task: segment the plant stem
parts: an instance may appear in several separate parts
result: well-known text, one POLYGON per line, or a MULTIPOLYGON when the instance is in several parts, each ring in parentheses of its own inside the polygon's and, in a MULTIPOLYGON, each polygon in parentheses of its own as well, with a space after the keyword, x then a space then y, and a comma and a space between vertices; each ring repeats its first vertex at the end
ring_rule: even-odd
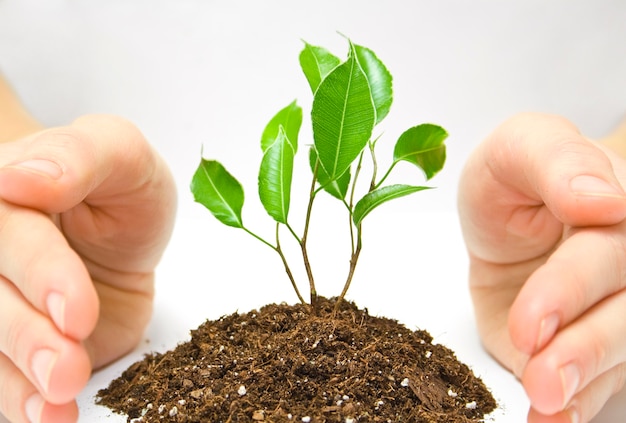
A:
POLYGON ((310 191, 305 221, 304 232, 300 242, 301 249, 305 268, 309 282, 310 292, 310 303, 315 313, 317 309, 317 293, 315 285, 314 278, 308 256, 307 245, 308 233, 312 211, 313 203, 316 196, 315 188, 317 177, 317 172, 319 164, 319 160, 317 160, 314 170, 310 191))
POLYGON ((370 191, 371 191, 375 188, 376 184, 375 183, 378 167, 376 158, 375 153, 375 141, 373 142, 369 142, 369 147, 372 159, 372 161, 373 167, 371 180, 370 185, 370 191))
POLYGON ((348 291, 350 287, 355 271, 356 267, 360 254, 362 246, 361 225, 357 229, 357 243, 356 248, 351 257, 350 262, 349 272, 345 283, 342 291, 335 304, 334 311, 333 313, 336 314, 348 291))
POLYGON ((306 304, 306 302, 302 296, 298 288, 292 273, 285 256, 284 255, 281 248, 279 238, 279 225, 277 222, 276 229, 276 240, 277 244, 275 250, 280 256, 284 266, 289 279, 296 294, 299 300, 302 304, 306 304))
POLYGON ((378 188, 384 182, 391 172, 392 170, 398 162, 396 161, 394 161, 389 168, 385 174, 379 182, 375 184, 374 185, 372 189, 378 188))
POLYGON ((251 231, 245 227, 243 227, 243 230, 272 249, 278 253, 283 263, 285 270, 298 298, 301 303, 306 304, 306 302, 300 293, 298 289, 294 279, 293 274, 289 266, 280 246, 278 232, 279 225, 277 222, 276 229, 276 239, 277 245, 275 246, 270 243, 258 235, 251 231))
POLYGON ((352 183, 348 207, 349 215, 349 222, 351 245, 351 254, 354 255, 356 246, 355 245, 354 226, 352 223, 352 213, 354 205, 354 198, 356 190, 356 186, 358 178, 360 174, 362 163, 363 153, 361 153, 355 170, 355 174, 352 183))

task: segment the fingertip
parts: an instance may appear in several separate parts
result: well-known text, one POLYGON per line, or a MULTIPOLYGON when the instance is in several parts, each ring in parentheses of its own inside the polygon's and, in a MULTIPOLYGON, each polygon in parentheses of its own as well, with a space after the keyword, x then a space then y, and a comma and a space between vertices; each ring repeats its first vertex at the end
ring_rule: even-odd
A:
POLYGON ((91 375, 92 367, 89 357, 85 349, 80 343, 69 341, 66 345, 65 349, 57 354, 55 361, 48 377, 48 386, 44 394, 45 400, 51 404, 60 405, 66 404, 74 400, 87 384, 91 375))
POLYGON ((32 266, 31 275, 42 275, 28 285, 27 291, 32 298, 36 298, 35 302, 41 310, 47 314, 57 328, 63 335, 78 341, 84 340, 91 335, 97 323, 99 316, 100 301, 90 275, 84 264, 73 250, 57 248, 55 253, 50 253, 32 266))
POLYGON ((576 389, 577 381, 571 381, 568 379, 570 375, 567 369, 569 365, 562 368, 557 364, 552 362, 548 357, 544 357, 534 356, 528 363, 523 373, 521 380, 524 388, 530 401, 532 408, 542 415, 550 416, 562 412, 576 389))
POLYGON ((78 420, 79 412, 77 405, 75 401, 65 404, 57 405, 46 402, 44 398, 39 393, 35 393, 26 400, 25 407, 25 412, 29 421, 34 423, 45 422, 74 422, 78 420))
POLYGON ((545 415, 540 413, 536 410, 531 408, 528 413, 527 422, 530 423, 581 423, 577 416, 572 413, 565 412, 561 412, 551 415, 545 415))
POLYGON ((39 159, 33 159, 0 168, 0 197, 6 201, 18 205, 34 208, 49 213, 56 213, 65 210, 66 205, 60 203, 65 169, 60 163, 51 160, 39 159))
POLYGON ((626 218, 626 194, 621 186, 617 181, 607 180, 605 178, 595 175, 582 174, 574 176, 569 183, 569 189, 572 195, 571 216, 573 226, 600 225, 608 225, 620 222, 626 218))
POLYGON ((555 276, 551 268, 544 265, 538 269, 529 277, 511 306, 509 313, 508 327, 512 342, 517 349, 530 356, 541 350, 553 337, 562 323, 559 311, 559 304, 555 302, 554 297, 546 293, 546 281, 552 281, 555 276))
POLYGON ((61 333, 76 340, 84 340, 93 332, 99 315, 99 300, 94 290, 86 286, 78 292, 74 291, 62 293, 55 291, 50 292, 46 299, 46 304, 49 316, 61 333))

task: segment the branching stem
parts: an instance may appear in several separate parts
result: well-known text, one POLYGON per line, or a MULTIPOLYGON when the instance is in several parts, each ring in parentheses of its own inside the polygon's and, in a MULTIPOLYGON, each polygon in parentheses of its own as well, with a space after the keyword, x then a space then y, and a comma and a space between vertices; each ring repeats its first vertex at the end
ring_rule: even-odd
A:
POLYGON ((298 298, 301 303, 306 304, 306 301, 304 300, 297 287, 294 276, 282 251, 279 240, 279 225, 277 222, 276 229, 276 245, 273 245, 260 236, 251 231, 247 227, 242 227, 243 230, 272 249, 278 253, 283 263, 285 270, 298 298))

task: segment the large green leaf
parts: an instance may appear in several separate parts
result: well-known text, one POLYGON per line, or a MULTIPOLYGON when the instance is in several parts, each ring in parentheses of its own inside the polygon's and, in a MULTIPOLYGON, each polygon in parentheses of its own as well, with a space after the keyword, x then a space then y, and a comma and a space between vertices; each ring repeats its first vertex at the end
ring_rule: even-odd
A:
POLYGON ((393 100, 392 77, 382 61, 380 61, 373 51, 363 46, 355 45, 354 47, 359 63, 367 77, 376 111, 376 124, 380 123, 388 114, 393 100))
POLYGON ((432 124, 423 124, 410 128, 401 135, 396 144, 394 150, 394 162, 402 161, 406 161, 414 164, 423 170, 426 176, 427 180, 431 178, 443 168, 446 157, 446 147, 444 142, 448 135, 445 129, 439 126, 432 124))
POLYGON ((278 136, 273 144, 266 149, 262 159, 258 179, 259 196, 262 203, 268 214, 278 222, 286 224, 290 203, 290 194, 293 171, 294 156, 295 152, 282 126, 280 126, 278 136))
POLYGON ((232 227, 243 228, 241 213, 244 201, 244 192, 241 185, 219 162, 212 160, 207 160, 203 158, 192 179, 191 188, 195 201, 203 205, 220 221, 224 224, 232 227))
POLYGON ((375 121, 375 110, 367 78, 356 60, 356 54, 351 53, 347 61, 335 68, 322 82, 315 93, 313 103, 311 115, 315 147, 321 164, 331 180, 336 179, 344 173, 358 156, 366 145, 371 136, 375 121))
POLYGON ((311 45, 305 42, 305 45, 299 56, 299 62, 313 93, 315 93, 321 82, 334 68, 340 64, 340 59, 335 56, 326 49, 322 47, 311 45))
MULTIPOLYGON (((343 200, 346 196, 351 178, 350 169, 346 170, 346 172, 338 178, 332 181, 322 166, 318 166, 317 171, 317 180, 320 185, 327 192, 338 199, 343 200)), ((312 145, 310 149, 309 159, 311 170, 315 172, 315 168, 318 158, 314 147, 312 145)))
POLYGON ((295 100, 293 102, 278 112, 270 121, 266 126, 261 137, 261 147, 264 152, 273 144, 279 135, 279 127, 282 126, 288 138, 292 145, 294 152, 297 152, 298 144, 298 136, 302 121, 302 109, 297 104, 295 100))
POLYGON ((384 203, 393 199, 405 196, 422 190, 429 189, 429 187, 404 185, 400 184, 396 184, 380 188, 370 192, 357 202, 353 211, 353 220, 355 225, 359 226, 364 218, 377 207, 384 203))

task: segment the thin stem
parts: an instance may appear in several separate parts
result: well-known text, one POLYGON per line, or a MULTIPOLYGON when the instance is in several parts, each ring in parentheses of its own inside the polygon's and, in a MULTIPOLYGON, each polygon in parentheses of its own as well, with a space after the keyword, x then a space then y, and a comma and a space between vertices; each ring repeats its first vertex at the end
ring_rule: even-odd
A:
POLYGON ((352 183, 348 207, 349 213, 349 226, 350 230, 351 250, 351 254, 354 255, 356 247, 355 244, 354 226, 352 223, 352 215, 354 204, 354 199, 356 190, 356 186, 359 175, 361 170, 363 157, 363 152, 361 152, 355 171, 355 174, 352 183))
POLYGON ((317 300, 317 293, 315 285, 314 278, 308 256, 307 243, 309 229, 313 204, 316 194, 315 188, 317 177, 317 173, 319 165, 319 160, 317 160, 314 169, 306 215, 303 235, 300 241, 300 245, 302 253, 305 269, 309 281, 310 291, 310 303, 314 310, 316 310, 317 300))
POLYGON ((373 190, 374 189, 380 187, 382 184, 386 179, 388 177, 392 170, 398 162, 396 161, 394 161, 389 168, 383 177, 378 183, 374 184, 373 190))
POLYGON ((248 229, 244 227, 242 229, 249 234, 278 253, 283 263, 286 272, 294 290, 298 298, 301 303, 306 304, 306 302, 300 293, 298 289, 292 272, 289 266, 280 246, 278 231, 279 225, 277 222, 276 229, 276 239, 277 245, 275 246, 270 243, 258 235, 248 229))
POLYGON ((277 247, 272 244, 264 239, 260 236, 251 231, 247 228, 246 227, 242 227, 242 228, 244 231, 263 243, 268 246, 274 250, 278 249, 277 248, 277 247))
POLYGON ((306 304, 306 302, 302 296, 297 286, 294 278, 285 256, 283 254, 279 239, 279 225, 277 222, 276 227, 276 240, 277 244, 275 250, 280 256, 284 266, 289 279, 296 294, 299 300, 302 304, 306 304))
POLYGON ((361 237, 361 226, 357 227, 357 244, 356 248, 351 257, 350 262, 349 272, 345 283, 342 291, 335 304, 333 315, 337 313, 341 304, 345 298, 346 295, 350 287, 355 271, 362 247, 361 237))
POLYGON ((290 233, 291 233, 298 243, 301 243, 301 240, 290 225, 288 223, 284 225, 288 228, 288 229, 290 233))
POLYGON ((373 167, 371 180, 370 185, 370 192, 374 189, 376 184, 375 183, 378 167, 378 166, 375 154, 375 141, 373 142, 369 142, 369 147, 371 155, 373 167))

